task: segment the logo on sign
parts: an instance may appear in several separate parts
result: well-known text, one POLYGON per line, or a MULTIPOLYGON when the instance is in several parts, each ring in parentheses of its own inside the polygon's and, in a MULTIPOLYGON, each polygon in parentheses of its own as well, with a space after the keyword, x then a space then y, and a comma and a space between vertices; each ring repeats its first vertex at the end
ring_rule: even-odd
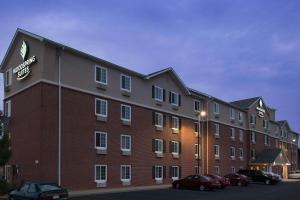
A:
POLYGON ((258 103, 258 107, 257 105, 256 109, 258 112, 258 116, 262 118, 264 117, 265 111, 263 108, 263 103, 261 99, 260 99, 258 103))
POLYGON ((20 50, 20 55, 22 58, 24 62, 19 65, 13 69, 13 73, 16 74, 17 78, 17 80, 21 80, 26 78, 31 72, 31 70, 30 66, 37 61, 36 57, 34 56, 28 58, 29 52, 29 46, 26 41, 23 41, 20 50))

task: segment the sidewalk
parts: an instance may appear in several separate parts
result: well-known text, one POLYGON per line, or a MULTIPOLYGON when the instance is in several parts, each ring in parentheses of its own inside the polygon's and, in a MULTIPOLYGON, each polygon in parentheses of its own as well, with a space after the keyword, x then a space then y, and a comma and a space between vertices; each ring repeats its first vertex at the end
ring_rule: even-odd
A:
POLYGON ((149 190, 164 189, 169 188, 172 186, 169 184, 165 185, 144 186, 128 187, 106 189, 104 188, 95 189, 89 190, 71 191, 69 191, 69 196, 72 197, 76 197, 89 195, 98 194, 105 194, 114 193, 129 192, 136 191, 149 190))

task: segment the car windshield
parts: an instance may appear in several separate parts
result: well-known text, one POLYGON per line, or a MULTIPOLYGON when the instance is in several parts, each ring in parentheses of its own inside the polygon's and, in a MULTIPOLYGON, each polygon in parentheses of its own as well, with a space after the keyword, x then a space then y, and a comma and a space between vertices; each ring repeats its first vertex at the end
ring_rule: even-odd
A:
POLYGON ((211 180, 211 178, 207 176, 201 176, 201 178, 207 181, 211 180))
POLYGON ((58 186, 54 184, 40 184, 39 186, 41 191, 44 192, 45 192, 51 191, 58 190, 62 189, 58 186))

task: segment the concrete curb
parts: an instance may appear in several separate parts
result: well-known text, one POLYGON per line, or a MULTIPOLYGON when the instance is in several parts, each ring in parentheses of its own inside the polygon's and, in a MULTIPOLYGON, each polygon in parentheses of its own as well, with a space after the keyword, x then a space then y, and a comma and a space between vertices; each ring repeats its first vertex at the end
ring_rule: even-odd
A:
POLYGON ((129 192, 138 191, 149 190, 164 189, 171 188, 171 186, 169 183, 168 185, 164 185, 146 186, 126 187, 121 188, 101 189, 86 190, 74 191, 69 191, 69 196, 71 197, 88 196, 88 195, 103 194, 118 193, 129 192))

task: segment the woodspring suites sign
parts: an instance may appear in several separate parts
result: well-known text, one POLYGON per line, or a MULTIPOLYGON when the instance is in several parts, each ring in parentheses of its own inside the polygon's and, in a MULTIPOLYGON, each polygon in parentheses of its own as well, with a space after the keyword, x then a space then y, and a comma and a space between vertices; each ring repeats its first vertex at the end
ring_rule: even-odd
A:
POLYGON ((26 78, 31 73, 31 69, 30 67, 33 63, 37 62, 36 56, 31 56, 33 57, 28 58, 29 51, 29 47, 26 41, 23 41, 20 50, 20 54, 24 62, 19 65, 13 69, 13 73, 16 74, 17 78, 17 80, 22 80, 26 78))
POLYGON ((260 99, 258 103, 258 107, 257 105, 256 109, 258 112, 258 116, 262 118, 263 118, 265 113, 265 109, 263 109, 263 103, 261 99, 260 99))

